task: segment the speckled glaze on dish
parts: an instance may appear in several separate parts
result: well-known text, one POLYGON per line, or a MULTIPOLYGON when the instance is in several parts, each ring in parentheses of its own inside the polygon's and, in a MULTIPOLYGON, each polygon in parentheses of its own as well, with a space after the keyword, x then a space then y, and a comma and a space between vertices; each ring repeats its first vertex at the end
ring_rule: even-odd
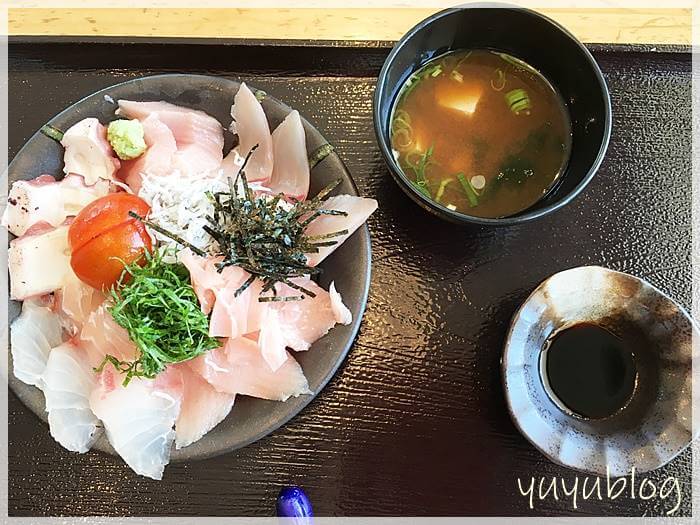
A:
POLYGON ((698 328, 686 311, 662 292, 645 281, 630 275, 595 266, 586 266, 557 273, 539 285, 515 314, 507 337, 502 363, 503 381, 509 410, 517 427, 529 441, 552 461, 577 470, 605 476, 607 467, 611 476, 628 475, 633 467, 640 473, 661 467, 681 452, 695 436, 691 425, 693 336, 698 336, 698 328), (542 349, 553 334, 575 323, 586 321, 604 326, 626 338, 644 338, 646 344, 637 346, 635 357, 638 375, 636 387, 629 402, 613 415, 602 419, 588 419, 573 414, 556 404, 540 377, 540 361, 542 349))
MULTIPOLYGON (((199 459, 218 455, 252 443, 278 428, 300 412, 324 387, 342 363, 356 336, 366 304, 370 279, 371 250, 368 227, 364 225, 321 264, 324 271, 319 280, 326 289, 332 279, 354 317, 349 326, 339 325, 314 344, 309 351, 294 353, 301 365, 314 395, 299 396, 283 403, 239 396, 229 416, 199 441, 181 450, 173 450, 171 461, 199 459)), ((230 108, 240 83, 224 78, 200 75, 170 74, 135 79, 97 92, 74 104, 49 121, 49 125, 63 131, 83 118, 96 117, 103 123, 113 120, 116 107, 110 100, 129 99, 141 101, 161 100, 207 112, 227 126, 231 121, 230 108)), ((45 173, 56 175, 62 173, 63 149, 58 143, 38 131, 28 141, 9 166, 9 184, 17 180, 30 179, 45 173)), ((310 196, 338 178, 343 181, 333 194, 344 193, 358 195, 357 189, 342 161, 335 153, 331 153, 312 169, 310 196)), ((13 391, 40 419, 47 420, 43 395, 37 388, 24 384, 9 373, 9 383, 13 391)), ((292 109, 266 94, 261 102, 273 130, 292 109)), ((309 155, 327 147, 328 141, 308 122, 302 117, 309 155)), ((103 435, 93 447, 113 454, 114 450, 103 435)), ((11 300, 9 307, 10 322, 19 314, 20 304, 11 300)), ((228 133, 226 142, 229 147, 232 140, 228 133)), ((49 432, 44 426, 36 431, 49 432)))

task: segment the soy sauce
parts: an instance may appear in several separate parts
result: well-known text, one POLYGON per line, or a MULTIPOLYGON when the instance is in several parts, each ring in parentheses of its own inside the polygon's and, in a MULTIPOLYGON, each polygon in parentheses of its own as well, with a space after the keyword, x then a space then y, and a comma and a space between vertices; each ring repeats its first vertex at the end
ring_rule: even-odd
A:
POLYGON ((625 406, 632 396, 636 385, 637 371, 633 350, 628 342, 603 327, 588 323, 580 323, 555 334, 546 348, 544 358, 544 369, 547 383, 558 400, 573 413, 587 418, 598 419, 612 415, 625 406))

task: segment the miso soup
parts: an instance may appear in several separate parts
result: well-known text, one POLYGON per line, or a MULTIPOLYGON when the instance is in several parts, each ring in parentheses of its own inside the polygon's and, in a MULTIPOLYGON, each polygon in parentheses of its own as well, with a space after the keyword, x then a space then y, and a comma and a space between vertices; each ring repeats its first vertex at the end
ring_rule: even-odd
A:
POLYGON ((515 57, 491 50, 469 50, 453 52, 434 59, 409 77, 401 89, 393 110, 391 122, 391 142, 395 157, 403 172, 422 194, 445 207, 468 215, 491 218, 509 216, 524 210, 538 201, 551 189, 566 168, 571 147, 571 127, 567 110, 559 94, 539 72, 515 57))

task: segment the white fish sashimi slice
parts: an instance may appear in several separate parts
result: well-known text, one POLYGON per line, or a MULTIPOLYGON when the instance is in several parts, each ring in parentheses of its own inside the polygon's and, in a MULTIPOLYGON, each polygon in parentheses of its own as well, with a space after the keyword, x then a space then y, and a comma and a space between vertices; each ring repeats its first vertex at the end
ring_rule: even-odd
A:
POLYGON ((101 424, 90 408, 89 398, 97 383, 95 373, 89 364, 83 350, 70 343, 65 343, 51 350, 43 376, 44 388, 50 431, 53 438, 65 448, 71 451, 83 453, 88 451, 101 432, 101 424))
POLYGON ((359 228, 378 207, 377 201, 373 199, 346 195, 338 195, 326 199, 320 209, 343 211, 347 213, 347 216, 337 215, 322 215, 311 222, 304 232, 309 236, 323 235, 348 229, 348 233, 334 238, 338 242, 331 246, 320 247, 318 253, 307 254, 307 261, 310 266, 315 266, 319 264, 359 228))
POLYGON ((172 175, 173 171, 173 158, 177 151, 177 146, 172 131, 156 117, 152 115, 142 121, 144 132, 144 140, 148 148, 142 155, 135 159, 122 162, 122 167, 119 172, 120 178, 124 180, 134 193, 138 194, 142 184, 142 180, 145 175, 160 177, 172 175))
POLYGON ((55 295, 57 308, 68 320, 74 334, 78 334, 89 317, 105 300, 105 294, 83 282, 73 273, 61 289, 56 291, 55 295))
POLYGON ((180 413, 175 424, 176 435, 175 444, 177 449, 183 448, 197 441, 224 420, 233 407, 235 395, 218 392, 205 380, 197 373, 191 369, 187 363, 177 365, 182 372, 184 388, 180 413))
POLYGON ((121 361, 133 361, 137 358, 138 352, 136 347, 129 337, 127 331, 116 323, 107 308, 110 303, 105 302, 89 315, 82 328, 80 335, 81 345, 86 351, 91 367, 97 367, 103 362, 105 355, 109 354, 121 361))
POLYGON ((310 181, 310 171, 306 146, 306 140, 304 128, 298 111, 293 110, 272 133, 273 153, 274 162, 271 179, 267 185, 273 194, 282 193, 286 196, 298 200, 305 200, 308 193, 310 181))
POLYGON ((273 150, 272 139, 267 118, 261 105, 249 88, 243 82, 235 97, 231 112, 233 121, 230 127, 231 131, 239 136, 239 143, 229 155, 234 155, 231 159, 227 158, 222 167, 226 171, 230 171, 232 167, 236 170, 226 174, 234 177, 237 173, 235 158, 236 153, 240 158, 245 158, 254 146, 258 146, 246 166, 245 173, 248 181, 265 183, 270 179, 273 169, 273 150))
MULTIPOLYGON (((175 438, 173 427, 180 411, 182 392, 182 385, 178 388, 168 385, 163 387, 158 384, 160 380, 149 380, 133 378, 126 387, 121 385, 121 377, 114 377, 115 373, 109 366, 101 373, 99 385, 93 392, 90 398, 90 406, 94 413, 103 423, 109 441, 116 451, 136 473, 157 480, 161 479, 165 466, 169 461, 172 444, 175 438)), ((170 373, 169 369, 160 375, 170 373)))
POLYGON ((13 322, 10 329, 10 339, 14 373, 16 377, 25 383, 43 388, 43 376, 51 348, 59 346, 62 342, 62 326, 59 316, 38 300, 25 300, 22 306, 22 312, 13 322))
POLYGON ((8 204, 2 218, 2 225, 6 226, 10 232, 17 236, 23 235, 33 225, 44 222, 56 227, 60 225, 69 217, 77 215, 82 208, 94 200, 109 193, 111 184, 105 180, 100 180, 92 185, 86 185, 83 176, 72 174, 68 174, 60 182, 50 175, 42 175, 30 181, 17 181, 13 183, 8 198, 8 204))
POLYGON ((347 325, 351 324, 353 316, 351 312, 344 303, 340 294, 336 289, 334 282, 331 282, 329 289, 329 293, 331 304, 331 308, 336 322, 340 324, 347 325))
POLYGON ((290 355, 279 369, 273 371, 266 362, 257 343, 250 339, 243 337, 234 339, 229 339, 224 347, 212 350, 190 362, 190 366, 206 379, 217 391, 232 394, 242 394, 265 399, 284 401, 291 397, 310 393, 308 382, 296 360, 290 355))
POLYGON ((10 277, 10 294, 12 299, 21 300, 31 297, 50 293, 61 288, 70 280, 73 273, 70 263, 70 251, 68 243, 68 225, 62 225, 56 228, 44 229, 36 233, 33 228, 24 235, 11 241, 8 253, 8 261, 10 277))
POLYGON ((120 165, 107 139, 106 128, 95 118, 85 118, 68 129, 63 136, 61 143, 65 147, 64 160, 64 174, 74 173, 82 175, 87 185, 92 185, 101 179, 112 180, 120 165))
POLYGON ((222 162, 224 141, 223 129, 218 120, 202 111, 178 106, 165 102, 140 102, 125 100, 120 100, 118 113, 141 120, 154 116, 170 129, 176 142, 175 166, 183 173, 190 174, 208 172, 218 169, 222 162))

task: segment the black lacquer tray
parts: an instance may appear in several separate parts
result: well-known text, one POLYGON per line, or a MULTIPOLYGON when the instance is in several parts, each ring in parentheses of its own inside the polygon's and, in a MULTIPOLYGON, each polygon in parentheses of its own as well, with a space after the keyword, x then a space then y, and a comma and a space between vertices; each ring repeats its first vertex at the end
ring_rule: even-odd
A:
MULTIPOLYGON (((369 301, 359 336, 344 365, 325 390, 301 414, 268 437, 248 447, 215 459, 170 465, 160 483, 136 476, 117 458, 100 453, 70 454, 54 443, 45 426, 11 394, 9 402, 9 514, 18 516, 123 515, 272 515, 275 496, 282 485, 302 484, 311 496, 317 515, 475 516, 494 515, 663 515, 677 504, 674 496, 644 500, 627 492, 613 501, 606 497, 604 478, 602 500, 578 498, 576 511, 569 496, 531 501, 518 490, 540 480, 582 484, 584 476, 550 463, 519 435, 508 415, 501 386, 499 362, 510 316, 538 283, 559 270, 593 263, 642 276, 689 308, 691 301, 691 61, 690 48, 590 45, 604 73, 612 95, 614 122, 610 147, 600 171, 583 195, 563 210, 531 224, 506 228, 460 227, 444 223, 418 208, 396 187, 382 161, 372 131, 371 100, 375 80, 390 44, 378 42, 244 42, 211 40, 23 39, 12 40, 9 49, 9 154, 11 159, 27 139, 57 112, 102 87, 139 76, 176 72, 208 74, 246 80, 301 111, 337 148, 363 195, 379 199, 380 208, 371 219, 373 272, 369 301)), ((669 476, 678 480, 682 499, 677 515, 691 515, 691 452, 689 448, 669 465, 645 476, 659 487, 669 476)))

